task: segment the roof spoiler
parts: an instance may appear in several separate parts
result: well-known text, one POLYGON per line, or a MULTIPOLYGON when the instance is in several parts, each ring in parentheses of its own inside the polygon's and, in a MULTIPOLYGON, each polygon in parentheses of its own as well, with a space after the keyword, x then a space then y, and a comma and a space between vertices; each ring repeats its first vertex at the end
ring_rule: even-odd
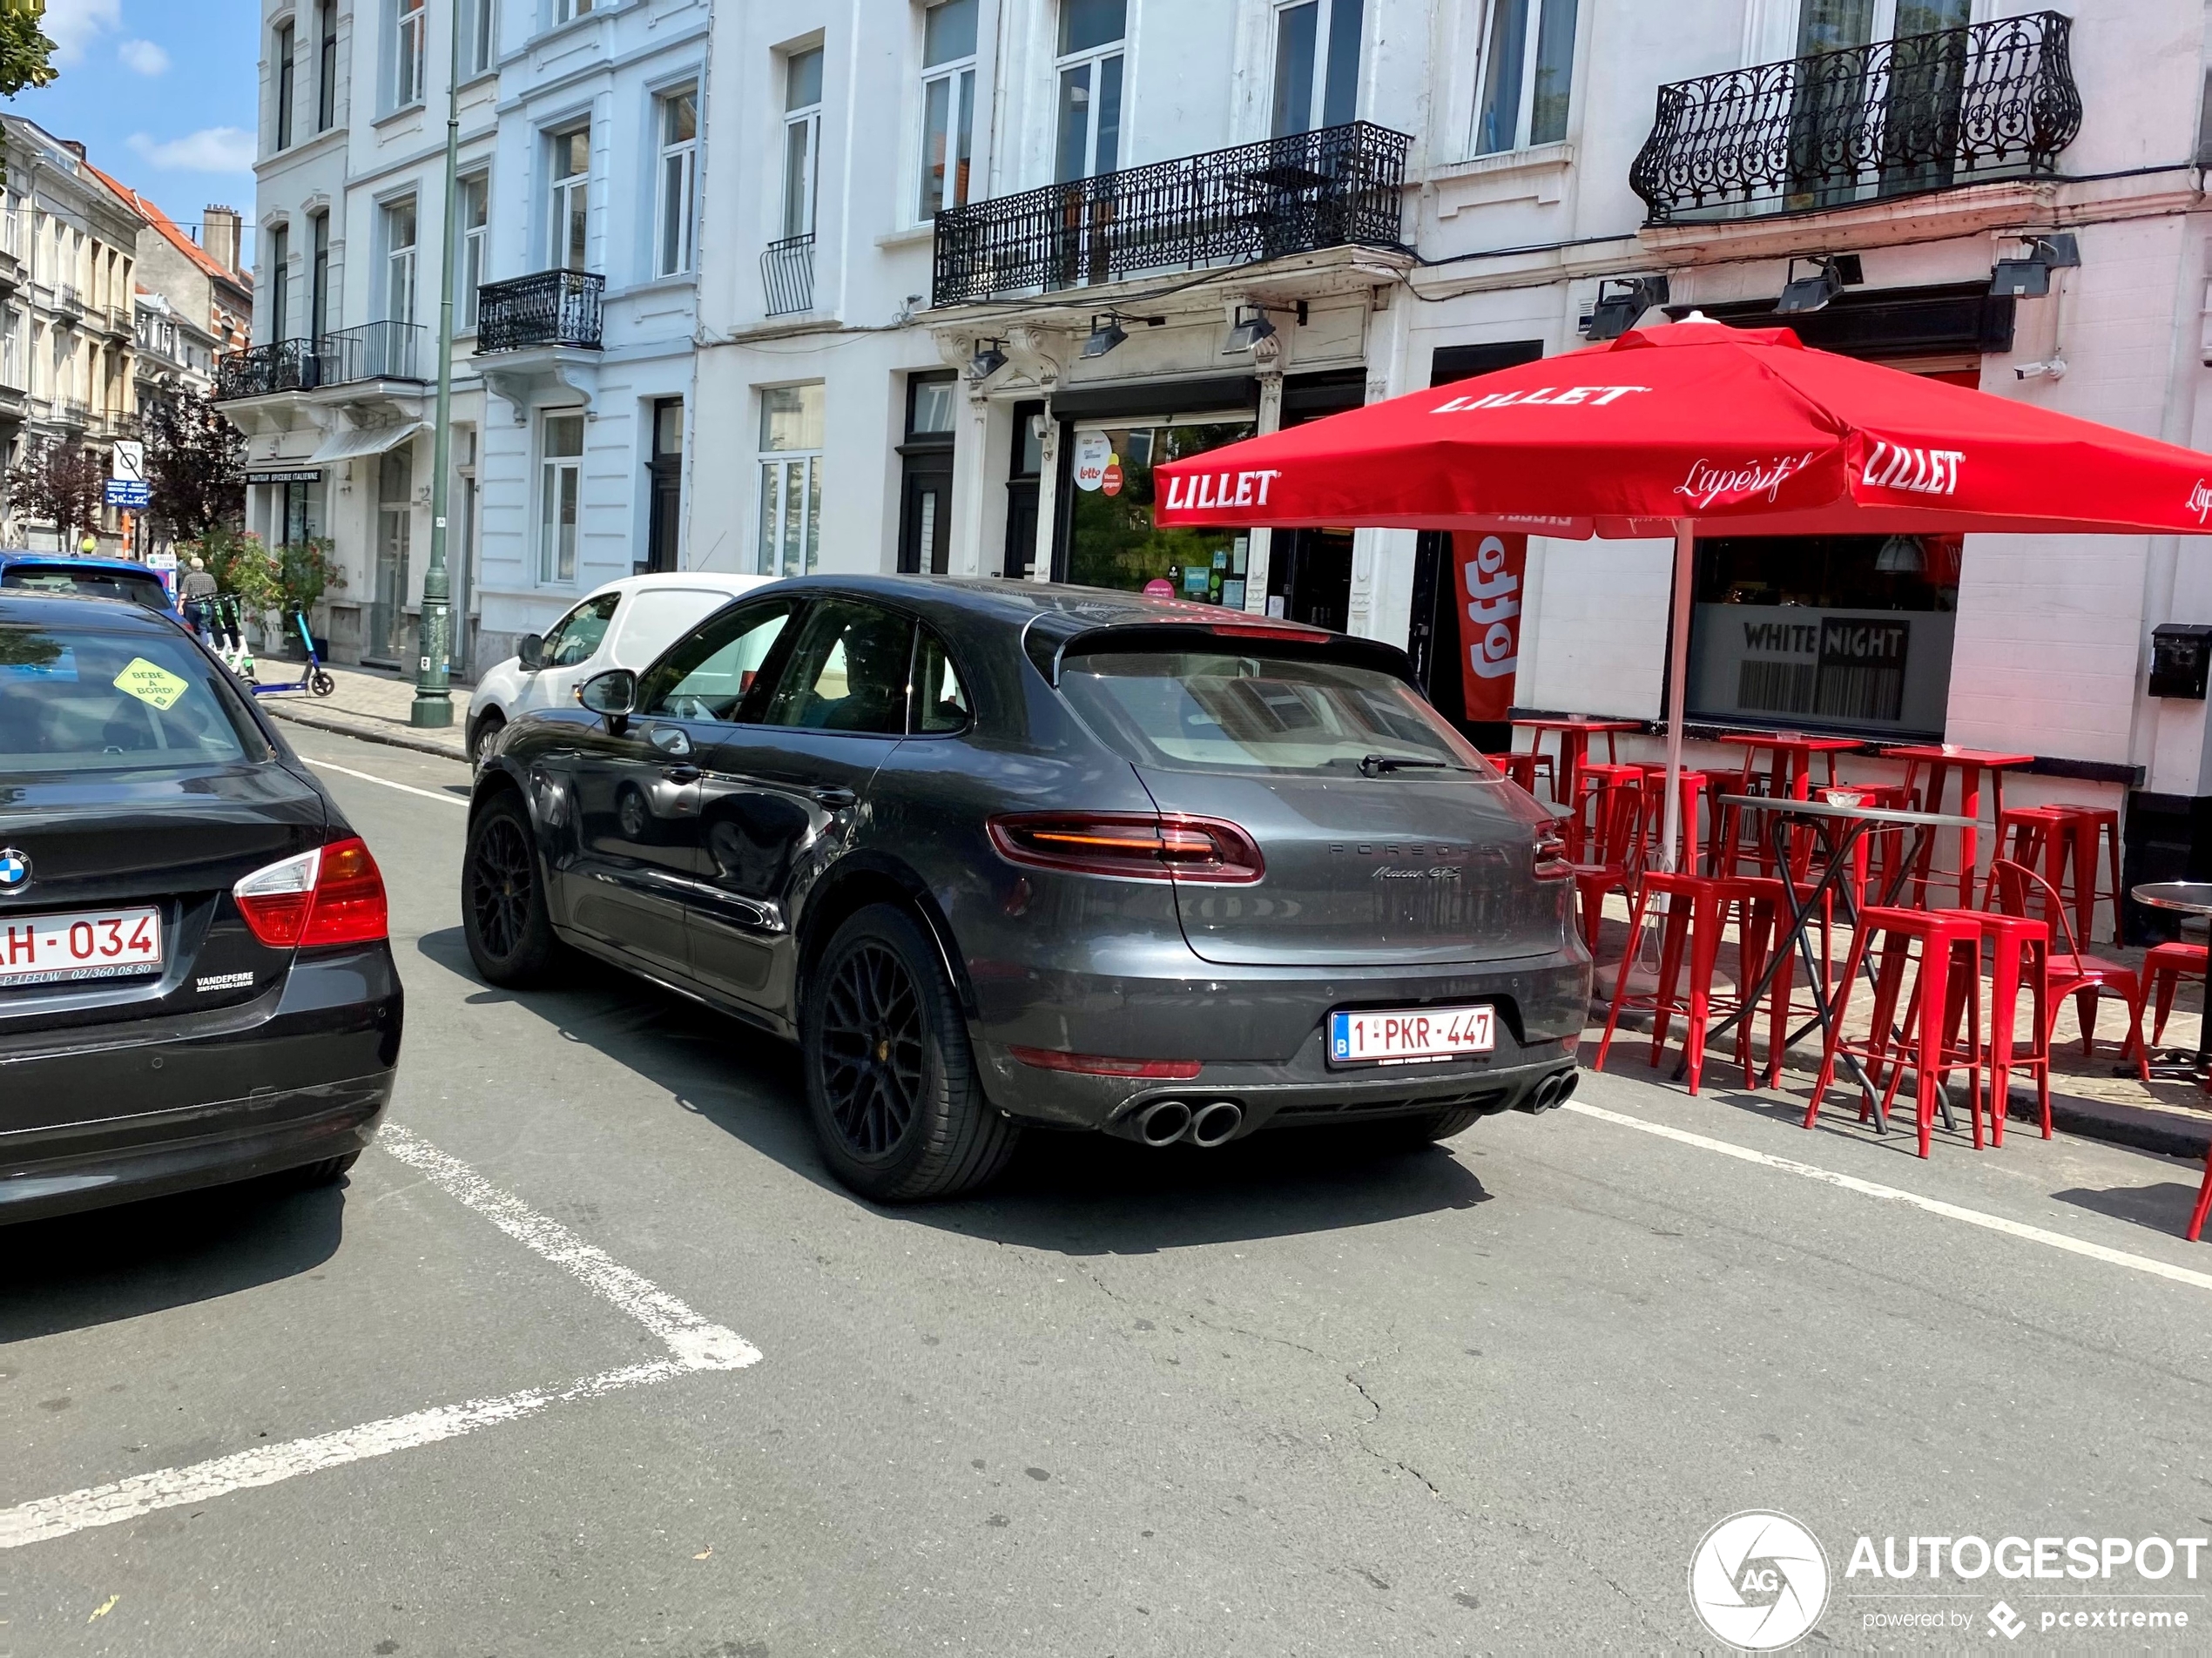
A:
POLYGON ((1413 664, 1406 652, 1380 642, 1290 623, 1244 619, 1231 611, 1221 623, 1140 623, 1086 627, 1062 633, 1049 624, 1055 618, 1047 614, 1034 618, 1024 629, 1023 650, 1050 685, 1058 688, 1066 657, 1103 650, 1162 652, 1258 648, 1268 654, 1301 660, 1333 662, 1382 672, 1420 689, 1413 664))

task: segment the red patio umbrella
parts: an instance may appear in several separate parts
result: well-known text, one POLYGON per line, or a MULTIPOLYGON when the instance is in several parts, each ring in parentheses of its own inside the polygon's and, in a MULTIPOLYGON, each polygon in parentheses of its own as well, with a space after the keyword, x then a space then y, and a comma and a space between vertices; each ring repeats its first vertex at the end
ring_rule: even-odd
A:
POLYGON ((1777 535, 2002 532, 2212 534, 2212 456, 2019 402, 1804 347, 1789 329, 1734 329, 1694 314, 1684 321, 1406 396, 1164 465, 1156 474, 1157 521, 1164 526, 1295 527, 1345 525, 1457 531, 1523 531, 1565 538, 1673 536, 1676 552, 1670 633, 1664 844, 1669 860, 1676 843, 1695 537, 1700 533, 1777 535))

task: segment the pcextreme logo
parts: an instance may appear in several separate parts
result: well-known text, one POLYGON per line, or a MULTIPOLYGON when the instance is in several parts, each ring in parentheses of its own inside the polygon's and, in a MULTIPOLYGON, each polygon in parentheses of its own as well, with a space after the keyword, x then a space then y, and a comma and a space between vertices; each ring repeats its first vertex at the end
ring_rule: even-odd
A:
POLYGON ((1728 1517, 1708 1532, 1692 1557, 1689 1587, 1693 1608, 1712 1636, 1730 1646, 1753 1652, 1776 1651, 1798 1641, 1817 1623, 1828 1603, 1831 1570, 1824 1550, 1806 1528, 1788 1516, 1767 1511, 1747 1511, 1728 1517))

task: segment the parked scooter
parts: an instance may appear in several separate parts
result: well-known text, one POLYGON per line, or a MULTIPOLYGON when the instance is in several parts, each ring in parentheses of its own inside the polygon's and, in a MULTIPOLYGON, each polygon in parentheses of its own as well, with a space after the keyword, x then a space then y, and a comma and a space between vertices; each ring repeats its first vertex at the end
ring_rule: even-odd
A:
POLYGON ((304 616, 295 610, 291 616, 306 650, 306 664, 300 678, 295 681, 268 684, 249 682, 256 696, 304 690, 315 698, 327 698, 335 691, 335 681, 321 666, 304 616))

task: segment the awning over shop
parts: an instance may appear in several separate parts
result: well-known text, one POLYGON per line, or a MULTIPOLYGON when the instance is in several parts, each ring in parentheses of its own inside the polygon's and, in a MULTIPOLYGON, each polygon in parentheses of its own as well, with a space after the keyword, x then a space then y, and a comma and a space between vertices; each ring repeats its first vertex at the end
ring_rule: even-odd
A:
POLYGON ((381 455, 422 430, 424 423, 416 420, 388 426, 343 430, 327 435, 307 463, 314 467, 381 455))

